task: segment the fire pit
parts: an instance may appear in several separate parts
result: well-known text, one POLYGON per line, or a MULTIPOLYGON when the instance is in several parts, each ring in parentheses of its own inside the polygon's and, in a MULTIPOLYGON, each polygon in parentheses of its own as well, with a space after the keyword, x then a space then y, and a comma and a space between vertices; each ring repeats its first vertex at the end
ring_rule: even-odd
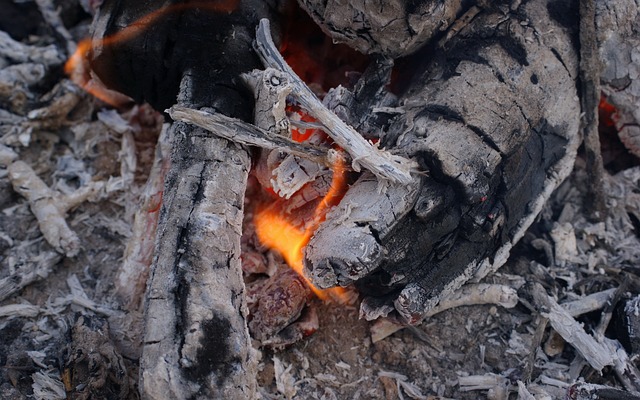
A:
MULTIPOLYGON (((545 345, 546 355, 553 357, 552 343, 570 343, 586 365, 596 370, 611 366, 627 390, 634 391, 635 368, 615 342, 601 336, 609 323, 600 323, 593 338, 573 319, 581 313, 559 305, 549 294, 559 285, 547 277, 557 273, 570 291, 581 282, 553 269, 572 264, 580 276, 594 274, 595 256, 583 244, 606 235, 590 225, 566 225, 571 209, 551 209, 541 217, 548 232, 525 242, 545 255, 546 266, 532 262, 527 271, 546 286, 524 284, 513 276, 477 283, 503 265, 563 181, 571 174, 583 133, 589 176, 594 179, 592 218, 605 218, 604 201, 633 204, 633 196, 610 189, 623 182, 636 182, 631 174, 609 179, 598 159, 596 112, 600 97, 597 49, 607 43, 605 11, 589 3, 579 8, 559 2, 536 1, 489 5, 457 2, 392 2, 376 9, 359 3, 300 1, 314 22, 291 2, 236 1, 127 4, 106 0, 93 21, 93 37, 80 43, 65 67, 72 80, 115 108, 129 109, 134 101, 146 101, 166 115, 156 154, 122 263, 115 274, 113 293, 119 312, 103 311, 112 326, 131 327, 133 339, 119 337, 117 346, 105 344, 97 356, 89 350, 110 326, 85 319, 74 322, 74 354, 65 365, 65 391, 93 393, 114 383, 121 398, 131 391, 114 378, 101 384, 82 374, 85 362, 109 362, 118 370, 101 369, 101 375, 127 375, 119 349, 128 346, 127 357, 140 360, 140 392, 144 398, 250 398, 272 382, 279 393, 291 398, 305 385, 292 380, 293 358, 263 357, 308 337, 321 326, 336 326, 318 310, 342 306, 349 317, 373 321, 372 337, 385 365, 395 365, 384 338, 408 325, 404 334, 430 341, 416 325, 446 308, 472 304, 530 307, 536 314, 529 352, 518 350, 516 329, 508 336, 509 350, 528 359, 521 376, 497 375, 459 381, 460 390, 488 388, 505 394, 517 384, 521 397, 536 389, 523 383, 532 378, 536 350, 548 324, 553 328, 545 345), (313 61, 313 46, 324 49, 327 60, 313 61), (567 18, 580 11, 580 21, 567 18), (605 199, 603 185, 613 191, 605 199), (331 40, 347 44, 333 48, 331 40), (581 129, 581 113, 588 116, 581 129)), ((130 185, 136 153, 124 151, 135 140, 128 125, 160 126, 159 117, 137 108, 127 114, 100 112, 101 121, 122 134, 122 180, 90 182, 75 192, 56 193, 9 150, 3 158, 14 190, 26 198, 53 253, 73 257, 84 254, 82 241, 66 223, 65 212, 88 199, 94 200, 130 185)), ((619 121, 638 121, 625 100, 636 93, 605 67, 605 92, 611 83, 619 93, 608 93, 624 143, 632 150, 633 128, 619 121)), ((386 393, 425 398, 406 374, 380 370, 377 378, 386 393)), ((625 236, 637 221, 637 210, 628 205, 607 227, 625 236)), ((483 325, 492 326, 502 317, 494 306, 483 325)), ((594 295, 623 299, 628 282, 614 292, 594 295)), ((357 360, 335 362, 346 376, 357 360)), ((571 396, 598 391, 590 387, 576 387, 571 396)), ((330 385, 333 378, 316 374, 312 380, 330 385)), ((294 347, 303 369, 309 358, 294 347)), ((603 322, 614 314, 613 306, 603 310, 603 322)), ((480 346, 481 365, 485 363, 487 343, 480 346)), ((413 355, 410 343, 398 345, 413 355)), ((68 283, 79 294, 78 283, 68 283)))

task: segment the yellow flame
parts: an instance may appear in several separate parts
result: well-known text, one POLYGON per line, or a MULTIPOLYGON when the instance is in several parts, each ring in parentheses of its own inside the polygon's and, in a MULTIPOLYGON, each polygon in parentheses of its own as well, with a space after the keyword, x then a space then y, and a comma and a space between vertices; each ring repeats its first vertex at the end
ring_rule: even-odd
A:
POLYGON ((346 302, 345 290, 341 288, 335 288, 324 290, 317 288, 303 273, 304 266, 303 257, 303 250, 320 224, 324 220, 329 209, 338 203, 346 190, 346 169, 342 160, 338 160, 333 168, 332 184, 328 192, 316 207, 312 222, 304 229, 297 228, 295 222, 286 219, 281 210, 282 202, 276 202, 258 211, 255 215, 254 220, 257 236, 261 243, 280 253, 290 267, 304 279, 319 299, 325 300, 330 297, 346 302))

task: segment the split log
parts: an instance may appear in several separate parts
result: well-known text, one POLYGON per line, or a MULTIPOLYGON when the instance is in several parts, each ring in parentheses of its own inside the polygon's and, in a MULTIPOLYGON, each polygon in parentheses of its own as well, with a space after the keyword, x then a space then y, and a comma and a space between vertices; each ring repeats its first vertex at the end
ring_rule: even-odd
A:
POLYGON ((578 128, 580 109, 577 99, 577 54, 571 38, 576 32, 577 24, 562 25, 554 8, 556 3, 541 1, 522 3, 514 10, 485 9, 479 13, 441 48, 428 55, 429 62, 411 80, 408 91, 400 96, 397 116, 382 137, 382 146, 416 159, 429 176, 415 177, 412 186, 390 187, 376 194, 375 187, 365 175, 353 185, 337 209, 331 213, 310 241, 305 254, 305 265, 316 284, 323 287, 356 283, 359 289, 383 308, 392 303, 404 322, 415 323, 446 294, 452 292, 474 276, 484 276, 504 263, 513 244, 519 240, 553 190, 570 173, 579 141, 578 128), (356 197, 361 185, 368 196, 356 197), (389 219, 388 212, 393 210, 395 218, 389 219))

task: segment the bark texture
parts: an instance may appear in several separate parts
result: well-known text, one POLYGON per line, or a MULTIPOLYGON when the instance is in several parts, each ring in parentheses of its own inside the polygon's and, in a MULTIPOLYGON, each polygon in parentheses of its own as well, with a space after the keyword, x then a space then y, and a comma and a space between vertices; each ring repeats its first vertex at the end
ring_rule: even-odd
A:
POLYGON ((370 1, 360 0, 347 2, 334 0, 325 1, 315 0, 299 0, 300 4, 322 28, 324 32, 333 38, 336 42, 345 43, 365 54, 373 53, 393 57, 408 55, 418 49, 450 25, 461 10, 461 0, 421 0, 408 2, 400 0, 386 1, 382 0, 370 1))
POLYGON ((175 139, 172 165, 167 178, 156 244, 156 254, 149 282, 145 312, 146 329, 141 362, 141 390, 144 398, 155 399, 166 398, 168 394, 173 398, 251 398, 255 391, 255 360, 246 325, 246 303, 240 263, 240 241, 244 193, 250 161, 245 150, 226 140, 214 138, 206 131, 177 122, 172 128, 175 139))

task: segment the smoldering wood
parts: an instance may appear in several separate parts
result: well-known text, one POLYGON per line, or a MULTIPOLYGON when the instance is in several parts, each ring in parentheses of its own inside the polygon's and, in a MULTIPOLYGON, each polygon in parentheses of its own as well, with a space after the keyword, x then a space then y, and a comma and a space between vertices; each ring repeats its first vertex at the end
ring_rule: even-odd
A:
MULTIPOLYGON (((177 122, 172 125, 171 134, 174 138, 170 169, 167 175, 157 233, 154 260, 145 297, 145 333, 140 364, 140 390, 143 398, 252 398, 256 389, 256 363, 247 328, 247 312, 240 263, 240 240, 244 193, 250 161, 246 150, 238 144, 227 141, 186 123, 177 122)), ((106 0, 94 20, 94 45, 89 56, 91 66, 105 84, 122 91, 138 101, 146 100, 157 109, 165 109, 176 103, 194 109, 206 107, 210 110, 244 120, 251 119, 252 96, 240 81, 239 75, 260 67, 260 60, 250 48, 258 20, 273 15, 276 1, 211 2, 211 8, 196 3, 194 7, 174 8, 129 40, 102 47, 101 40, 122 30, 138 19, 155 11, 161 12, 167 2, 153 1, 135 5, 121 0, 106 0)))
POLYGON ((439 33, 447 29, 462 9, 460 0, 444 1, 422 0, 410 3, 398 0, 369 2, 362 0, 346 2, 338 1, 301 0, 299 3, 322 29, 336 42, 345 43, 365 54, 380 54, 395 58, 408 55, 418 49, 439 33))
MULTIPOLYGON (((247 309, 239 257, 244 195, 250 162, 246 150, 231 142, 218 138, 199 128, 180 122, 172 124, 170 135, 174 137, 171 165, 167 175, 158 230, 154 260, 145 301, 145 332, 141 365, 141 390, 143 398, 156 399, 165 398, 169 392, 175 398, 203 397, 208 398, 252 398, 256 389, 256 362, 247 327, 247 309)), ((189 78, 185 78, 181 95, 186 103, 191 92, 189 78)))
POLYGON ((411 172, 417 168, 415 163, 403 157, 375 147, 351 127, 346 124, 324 106, 311 90, 295 73, 282 57, 278 51, 271 37, 269 20, 263 18, 256 32, 255 49, 261 58, 266 67, 278 69, 286 74, 292 87, 292 94, 303 109, 318 120, 325 128, 325 132, 333 139, 335 143, 347 152, 352 158, 351 166, 355 171, 359 171, 361 166, 370 171, 380 178, 406 184, 412 181, 411 172))
POLYGON ((408 184, 391 183, 383 188, 379 188, 379 181, 371 174, 365 173, 352 185, 339 204, 328 213, 325 221, 317 230, 305 249, 305 273, 319 288, 329 288, 337 285, 346 286, 368 275, 378 268, 384 256, 383 244, 385 239, 397 222, 411 210, 419 191, 419 179, 415 179, 408 184), (380 189, 384 193, 377 193, 380 189))
MULTIPOLYGON (((478 279, 503 265, 512 247, 522 236, 553 191, 570 173, 580 140, 578 132, 580 109, 577 99, 578 58, 570 38, 576 33, 550 16, 546 2, 519 4, 517 12, 509 15, 489 9, 483 10, 446 43, 446 49, 436 49, 430 60, 411 80, 410 89, 399 98, 399 110, 381 140, 382 145, 419 162, 430 175, 417 178, 415 197, 397 204, 395 219, 390 225, 383 222, 385 213, 379 206, 395 196, 395 187, 376 195, 383 200, 359 199, 369 206, 366 219, 353 212, 350 192, 312 238, 306 250, 305 265, 314 282, 323 287, 355 281, 360 291, 382 307, 392 305, 405 323, 415 323, 446 294, 451 293, 472 278, 478 279), (496 35, 490 40, 479 39, 488 29, 496 35), (539 36, 535 32, 552 32, 556 34, 539 36), (376 224, 385 227, 379 232, 376 224)), ((350 190, 357 190, 358 182, 350 190)))
POLYGON ((388 86, 391 80, 391 75, 394 64, 391 59, 379 57, 373 60, 360 77, 354 88, 350 90, 342 86, 330 89, 323 99, 323 103, 342 120, 366 137, 371 138, 379 138, 381 134, 388 126, 389 120, 403 109, 397 108, 397 97, 388 91, 388 86))
MULTIPOLYGON (((290 121, 286 113, 286 100, 292 89, 287 76, 281 71, 272 68, 268 68, 263 71, 255 70, 242 76, 246 83, 254 93, 255 100, 254 115, 254 124, 275 136, 292 137, 290 121)), ((304 158, 299 158, 291 154, 283 156, 279 150, 270 150, 260 149, 256 164, 256 176, 265 189, 272 188, 280 197, 289 198, 306 184, 315 180, 326 169, 314 162, 304 158)), ((310 138, 306 142, 310 144, 318 144, 310 138)))

